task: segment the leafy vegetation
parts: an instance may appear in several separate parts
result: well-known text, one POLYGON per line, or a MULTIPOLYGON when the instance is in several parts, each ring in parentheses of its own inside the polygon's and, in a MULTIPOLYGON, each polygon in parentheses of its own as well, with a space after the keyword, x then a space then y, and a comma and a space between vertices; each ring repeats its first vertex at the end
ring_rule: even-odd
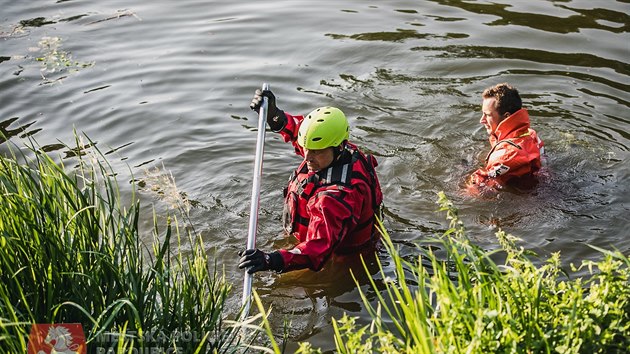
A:
MULTIPOLYGON (((446 212, 451 227, 440 238, 432 241, 448 253, 448 261, 440 261, 430 245, 416 262, 405 261, 398 254, 386 231, 381 227, 385 244, 395 266, 396 278, 385 282, 385 289, 379 289, 373 280, 372 285, 379 295, 376 305, 371 304, 363 292, 361 294, 373 320, 370 325, 360 326, 353 317, 346 316, 333 322, 338 353, 625 353, 630 352, 630 315, 629 258, 620 253, 601 250, 604 259, 598 262, 584 261, 580 267, 571 271, 587 270, 590 276, 586 279, 579 277, 572 279, 560 269, 560 254, 554 254, 540 266, 536 266, 528 257, 524 249, 516 246, 516 238, 501 231, 496 234, 502 250, 491 252, 484 251, 470 242, 452 204, 440 193, 439 200, 440 210, 446 212), (500 264, 490 259, 498 253, 505 259, 500 264), (423 266, 422 257, 430 262, 431 267, 423 266)), ((319 352, 303 343, 302 352, 319 352)))
MULTIPOLYGON (((163 230, 154 214, 153 243, 145 246, 138 229, 139 203, 133 192, 129 204, 122 205, 115 174, 92 142, 86 145, 78 138, 76 148, 69 148, 78 161, 74 168, 67 168, 33 146, 27 154, 0 159, 0 352, 26 352, 31 323, 81 323, 86 333, 89 352, 123 353, 149 350, 185 352, 283 352, 284 348, 276 343, 267 319, 268 312, 254 292, 258 315, 234 324, 224 318, 224 305, 231 287, 209 262, 203 243, 192 227, 180 227, 177 217, 171 216, 163 230), (182 236, 189 249, 182 250, 182 236), (265 332, 268 338, 257 338, 265 332)), ((600 250, 602 261, 585 261, 571 272, 588 275, 579 277, 561 270, 559 253, 546 260, 533 262, 530 254, 516 245, 516 238, 501 231, 496 234, 501 248, 496 251, 486 252, 470 242, 454 207, 441 192, 438 204, 450 222, 449 229, 441 236, 422 245, 423 253, 414 261, 405 260, 398 253, 381 223, 380 228, 396 276, 386 275, 381 264, 382 283, 370 283, 378 299, 372 301, 358 288, 372 319, 370 324, 358 324, 356 318, 345 315, 333 321, 337 353, 630 353, 630 316, 629 257, 617 251, 600 250), (446 258, 436 255, 436 249, 447 254, 446 258)), ((152 173, 157 189, 174 203, 186 201, 169 180, 152 173)), ((302 343, 298 353, 321 353, 309 343, 302 343)), ((187 208, 180 203, 182 215, 187 217, 187 208)))
POLYGON ((78 167, 69 170, 34 146, 27 155, 0 157, 0 353, 26 353, 30 323, 82 323, 88 342, 88 352, 126 353, 132 350, 177 348, 178 352, 236 352, 239 338, 237 329, 224 323, 223 310, 230 288, 221 274, 211 270, 202 240, 190 232, 186 234, 189 249, 183 252, 177 218, 170 217, 165 229, 161 230, 154 215, 153 245, 144 245, 138 228, 139 204, 134 195, 128 206, 121 205, 118 185, 110 168, 96 148, 88 148, 77 138, 77 147, 69 150, 77 151, 78 167))

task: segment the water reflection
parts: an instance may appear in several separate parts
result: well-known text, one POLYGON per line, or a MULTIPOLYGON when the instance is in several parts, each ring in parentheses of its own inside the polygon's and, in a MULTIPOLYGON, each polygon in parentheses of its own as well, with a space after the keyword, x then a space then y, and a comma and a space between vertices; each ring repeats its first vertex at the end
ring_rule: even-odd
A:
POLYGON ((399 29, 395 32, 381 32, 363 33, 350 35, 332 34, 325 34, 334 39, 351 39, 365 41, 376 41, 397 42, 401 42, 410 39, 444 39, 442 40, 468 38, 469 35, 462 33, 449 33, 441 35, 430 33, 420 33, 414 30, 399 29))
MULTIPOLYGON (((618 97, 608 94, 601 92, 597 92, 592 90, 588 88, 581 88, 577 90, 582 92, 588 96, 594 96, 604 98, 613 101, 618 104, 623 105, 630 108, 630 101, 625 100, 620 97, 618 97)), ((621 117, 617 117, 612 115, 607 115, 607 117, 617 120, 621 122, 630 124, 630 119, 625 119, 621 117)))
POLYGON ((20 125, 19 127, 14 127, 14 129, 10 129, 10 126, 17 121, 20 117, 13 117, 1 122, 0 123, 0 144, 4 143, 12 137, 16 136, 20 136, 22 138, 30 136, 36 133, 42 129, 28 130, 36 121, 31 122, 24 125, 20 125))
MULTIPOLYGON (((319 333, 330 325, 331 319, 345 313, 357 316, 364 309, 357 292, 357 286, 365 292, 367 301, 374 301, 377 294, 372 288, 372 280, 377 285, 377 289, 382 288, 382 281, 377 260, 377 254, 373 252, 365 252, 361 255, 334 256, 321 271, 317 272, 306 270, 295 271, 277 276, 266 277, 266 285, 257 287, 257 291, 267 306, 272 306, 274 310, 271 314, 272 323, 281 323, 285 320, 290 320, 289 335, 291 341, 303 341, 319 333)), ((384 251, 380 250, 380 257, 385 257, 384 251)))
MULTIPOLYGON (((414 51, 439 51, 444 53, 434 55, 435 58, 442 58, 453 59, 457 58, 466 59, 474 58, 493 59, 516 59, 528 62, 551 64, 590 68, 609 68, 623 75, 630 75, 630 65, 624 62, 599 57, 595 55, 583 53, 562 53, 539 50, 534 49, 501 47, 452 45, 454 46, 426 47, 416 47, 411 49, 414 51)), ((613 83, 613 87, 627 90, 630 86, 619 83, 613 83)), ((594 80, 597 76, 581 74, 594 80)))
POLYGON ((553 4, 556 8, 565 9, 580 15, 572 15, 565 17, 554 16, 529 12, 520 12, 508 10, 514 5, 491 3, 474 3, 466 1, 454 0, 429 0, 443 5, 456 7, 471 13, 482 15, 493 15, 501 18, 485 24, 491 26, 520 25, 544 31, 558 33, 571 33, 580 32, 581 29, 599 29, 615 33, 622 33, 630 31, 630 17, 628 14, 608 9, 599 8, 591 9, 583 9, 575 8, 565 5, 553 4), (622 26, 612 26, 601 24, 597 21, 608 21, 617 24, 622 26))
POLYGON ((54 21, 50 21, 43 17, 39 17, 35 18, 26 20, 22 20, 19 22, 20 26, 25 27, 40 27, 46 25, 53 24, 56 22, 54 21))

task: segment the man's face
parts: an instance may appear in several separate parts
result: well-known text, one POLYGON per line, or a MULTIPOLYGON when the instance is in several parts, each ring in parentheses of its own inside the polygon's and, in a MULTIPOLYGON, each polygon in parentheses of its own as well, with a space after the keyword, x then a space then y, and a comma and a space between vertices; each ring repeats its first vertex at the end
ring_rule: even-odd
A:
POLYGON ((502 118, 499 113, 495 107, 496 100, 493 96, 489 98, 484 98, 482 105, 482 115, 480 120, 480 124, 484 125, 486 129, 488 134, 493 133, 498 125, 502 118))
POLYGON ((304 149, 304 158, 307 163, 307 167, 310 172, 318 171, 326 168, 333 162, 334 158, 334 147, 329 147, 327 148, 318 150, 314 150, 304 149))

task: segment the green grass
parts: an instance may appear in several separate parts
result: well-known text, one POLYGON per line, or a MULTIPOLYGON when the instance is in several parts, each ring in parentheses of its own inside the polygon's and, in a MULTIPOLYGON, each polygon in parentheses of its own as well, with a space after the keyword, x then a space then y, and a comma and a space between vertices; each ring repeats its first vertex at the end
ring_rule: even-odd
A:
MULTIPOLYGON (((556 254, 535 266, 526 251, 516 246, 515 238, 501 231, 496 234, 501 250, 493 252, 484 251, 470 242, 454 208, 444 195, 440 193, 440 210, 446 212, 451 227, 439 239, 427 241, 423 248, 427 250, 414 262, 403 261, 381 223, 384 242, 395 269, 395 279, 389 278, 380 266, 384 285, 372 281, 372 287, 378 296, 376 304, 371 303, 363 291, 359 290, 372 319, 369 325, 358 325, 355 318, 346 315, 333 321, 336 347, 339 353, 602 353, 630 353, 630 283, 629 258, 621 253, 602 250, 603 260, 598 262, 586 261, 577 269, 573 267, 572 272, 587 271, 589 277, 574 277, 560 269, 560 255, 556 254), (448 258, 440 260, 432 250, 436 245, 448 254, 448 258), (506 259, 498 264, 490 258, 506 259), (501 257, 491 257, 496 253, 501 253, 501 257)), ((299 352, 306 353, 321 352, 304 342, 299 352)))
POLYGON ((82 323, 88 339, 88 353, 100 348, 122 353, 134 348, 176 348, 182 352, 236 352, 239 342, 237 330, 225 324, 222 311, 231 287, 209 262, 201 239, 189 230, 183 235, 176 216, 171 216, 162 229, 154 215, 153 242, 147 246, 142 242, 138 225, 140 205, 134 192, 128 205, 122 205, 114 172, 97 149, 88 147, 77 138, 77 147, 67 149, 77 152, 76 168, 67 168, 33 145, 27 153, 0 158, 0 352, 25 353, 31 323, 82 323), (182 237, 188 245, 186 252, 181 249, 182 237))
MULTIPOLYGON (((133 184, 129 201, 123 205, 115 173, 91 141, 85 145, 79 137, 74 148, 69 147, 77 166, 69 169, 32 145, 26 154, 0 158, 0 353, 25 353, 31 323, 82 323, 88 339, 88 352, 126 353, 159 349, 185 353, 282 352, 284 347, 275 342, 264 306, 254 292, 258 315, 236 323, 225 320, 224 304, 232 288, 209 261, 201 239, 190 224, 181 225, 176 215, 169 216, 163 228, 155 215, 151 244, 145 245, 138 229, 140 208, 133 184)), ((366 325, 347 315, 333 321, 334 339, 338 353, 630 353, 630 259, 617 251, 600 250, 602 261, 586 261, 566 273, 560 266, 560 254, 553 254, 549 259, 532 261, 532 255, 517 246, 515 238, 502 232, 496 233, 500 250, 487 252, 470 242, 454 207, 441 192, 439 203, 451 226, 442 236, 419 245, 422 252, 414 262, 401 258, 381 223, 384 243, 391 257, 389 273, 381 267, 381 281, 371 280, 376 299, 372 302, 362 288, 358 288, 373 322, 366 325), (437 248, 448 256, 438 256, 432 251, 437 248)), ((151 187, 178 203, 179 193, 170 179, 153 178, 161 186, 151 187)), ((301 343, 300 353, 322 352, 307 343, 301 343)), ((187 223, 187 208, 179 203, 179 214, 187 223)))

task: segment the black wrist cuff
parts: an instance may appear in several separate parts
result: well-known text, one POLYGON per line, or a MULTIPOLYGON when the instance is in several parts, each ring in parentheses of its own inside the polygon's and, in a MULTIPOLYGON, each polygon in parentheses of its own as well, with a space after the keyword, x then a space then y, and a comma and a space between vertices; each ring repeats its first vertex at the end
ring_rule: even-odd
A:
POLYGON ((275 116, 269 119, 268 123, 270 127, 273 132, 279 132, 286 126, 287 120, 285 113, 281 110, 277 109, 275 116))
POLYGON ((284 263, 283 258, 279 251, 275 251, 269 254, 269 269, 278 272, 282 272, 284 268, 284 263))

